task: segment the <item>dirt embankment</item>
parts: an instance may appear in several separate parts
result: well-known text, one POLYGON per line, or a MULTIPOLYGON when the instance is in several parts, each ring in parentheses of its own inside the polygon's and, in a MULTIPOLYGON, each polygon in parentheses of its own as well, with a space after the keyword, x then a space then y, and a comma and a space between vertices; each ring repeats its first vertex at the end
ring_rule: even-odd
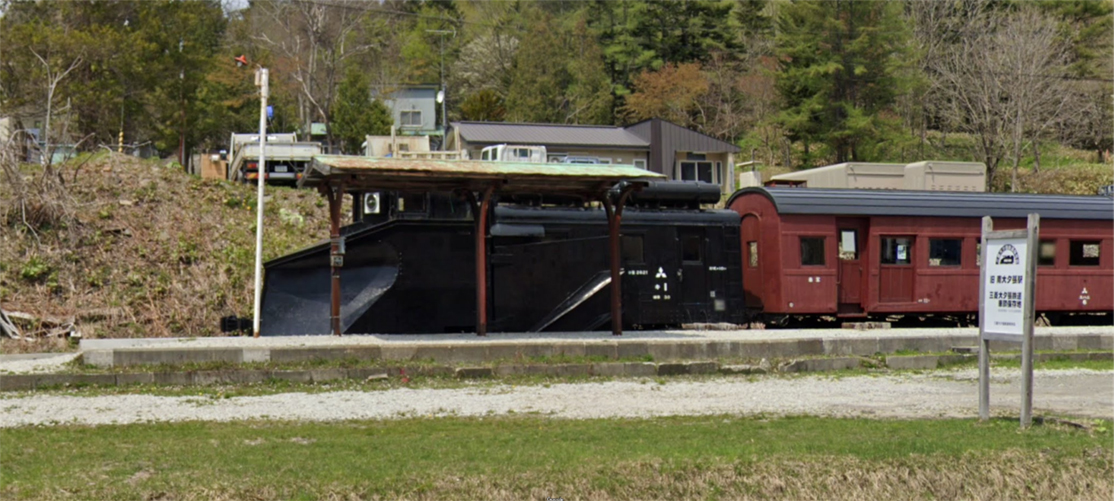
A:
MULTIPOLYGON (((61 167, 50 183, 44 183, 40 166, 24 165, 17 168, 22 179, 0 185, 0 302, 6 310, 72 321, 85 337, 207 336, 219 333, 219 317, 230 314, 250 314, 252 306, 252 266, 254 261, 255 187, 188 176, 178 168, 116 154, 101 154, 91 159, 77 160, 61 167)), ((268 187, 265 208, 264 258, 268 260, 328 237, 328 214, 323 200, 315 191, 268 187)))

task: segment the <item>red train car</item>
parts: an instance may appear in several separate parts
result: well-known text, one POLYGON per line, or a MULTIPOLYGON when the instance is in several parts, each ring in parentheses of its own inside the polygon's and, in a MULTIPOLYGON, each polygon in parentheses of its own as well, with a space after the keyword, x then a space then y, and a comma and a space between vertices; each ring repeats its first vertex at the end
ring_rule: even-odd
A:
POLYGON ((1024 229, 1028 212, 1041 215, 1036 309, 1054 322, 1065 313, 1110 313, 1114 308, 1114 201, 1109 197, 874 190, 843 190, 796 188, 747 188, 734 193, 727 206, 740 214, 744 293, 748 310, 775 321, 796 316, 830 316, 853 318, 907 314, 953 316, 970 319, 978 311, 981 217, 993 216, 995 229, 1024 229))

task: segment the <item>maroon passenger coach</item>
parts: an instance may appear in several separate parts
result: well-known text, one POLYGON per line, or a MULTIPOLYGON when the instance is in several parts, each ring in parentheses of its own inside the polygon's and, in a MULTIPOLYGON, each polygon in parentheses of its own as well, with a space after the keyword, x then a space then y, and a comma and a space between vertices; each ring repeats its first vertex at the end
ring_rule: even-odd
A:
POLYGON ((981 217, 991 215, 996 230, 1025 228, 1027 214, 1035 212, 1041 215, 1036 310, 1055 323, 1070 313, 1108 313, 1114 310, 1114 200, 1109 197, 912 191, 787 188, 746 188, 735 193, 726 205, 741 215, 742 272, 745 300, 748 310, 775 322, 796 316, 830 316, 854 318, 908 314, 954 316, 971 320, 978 311, 981 217))

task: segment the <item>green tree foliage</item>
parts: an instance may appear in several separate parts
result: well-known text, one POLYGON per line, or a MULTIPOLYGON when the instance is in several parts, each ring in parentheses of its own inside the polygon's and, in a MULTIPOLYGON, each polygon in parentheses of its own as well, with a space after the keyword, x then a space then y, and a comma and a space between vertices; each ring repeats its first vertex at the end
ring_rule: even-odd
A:
POLYGON ((502 99, 494 89, 482 89, 467 97, 460 106, 462 119, 474 121, 489 121, 500 122, 504 120, 506 115, 506 110, 502 99))
POLYGON ((367 78, 361 71, 349 70, 340 84, 337 97, 332 110, 332 123, 335 137, 339 140, 344 152, 348 154, 360 154, 360 147, 367 135, 389 135, 393 120, 389 110, 381 101, 371 99, 371 90, 367 78))
MULTIPOLYGON (((712 53, 718 51, 734 52, 737 47, 737 27, 732 16, 733 2, 728 0, 701 0, 683 1, 671 0, 649 1, 623 0, 596 0, 590 5, 588 18, 601 46, 607 73, 614 85, 613 95, 620 99, 631 92, 633 78, 646 70, 656 70, 668 63, 676 64, 708 61, 712 53)), ((617 108, 623 103, 616 101, 617 108)))
POLYGON ((793 140, 803 141, 807 152, 810 143, 827 146, 836 162, 872 160, 882 155, 896 129, 891 108, 903 84, 896 76, 898 67, 904 63, 904 50, 908 36, 900 15, 900 4, 888 2, 833 0, 829 1, 797 1, 781 6, 775 50, 779 59, 776 86, 784 104, 777 119, 793 140))
POLYGON ((1071 43, 1073 58, 1072 73, 1081 77, 1109 77, 1110 66, 1111 30, 1114 26, 1114 0, 1062 0, 1054 2, 1042 2, 1038 4, 1046 11, 1060 20, 1060 29, 1065 39, 1071 43))
POLYGON ((515 57, 514 76, 505 102, 507 119, 516 122, 569 123, 599 124, 611 122, 611 106, 610 81, 606 74, 600 48, 588 33, 584 22, 578 19, 573 29, 565 29, 548 13, 540 12, 521 42, 515 57))
POLYGON ((404 9, 409 9, 414 15, 409 17, 410 27, 403 32, 402 56, 407 63, 406 80, 411 83, 431 83, 440 82, 442 43, 445 54, 445 64, 450 65, 459 49, 457 35, 437 33, 441 31, 459 32, 461 27, 458 21, 460 14, 451 2, 409 2, 404 5, 404 9))
POLYGON ((189 2, 154 1, 148 2, 13 2, 5 6, 4 29, 0 31, 0 43, 5 49, 3 96, 6 109, 24 110, 41 105, 41 99, 30 90, 43 82, 36 72, 32 51, 36 46, 49 49, 53 57, 71 60, 79 57, 84 63, 60 85, 59 91, 69 104, 65 112, 71 118, 71 127, 91 136, 90 144, 103 143, 115 144, 120 129, 131 141, 141 138, 152 141, 163 152, 177 151, 180 133, 185 133, 187 146, 200 142, 205 131, 197 126, 200 116, 198 95, 214 68, 214 58, 221 47, 226 21, 219 0, 189 2))

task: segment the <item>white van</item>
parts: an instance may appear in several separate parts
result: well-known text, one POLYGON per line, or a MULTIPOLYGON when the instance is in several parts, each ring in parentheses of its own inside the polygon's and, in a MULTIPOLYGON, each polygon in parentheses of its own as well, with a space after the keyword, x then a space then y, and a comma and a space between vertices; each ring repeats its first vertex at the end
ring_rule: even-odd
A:
POLYGON ((489 161, 515 162, 528 163, 546 163, 547 154, 545 146, 533 146, 500 144, 483 148, 481 152, 480 160, 489 161))

